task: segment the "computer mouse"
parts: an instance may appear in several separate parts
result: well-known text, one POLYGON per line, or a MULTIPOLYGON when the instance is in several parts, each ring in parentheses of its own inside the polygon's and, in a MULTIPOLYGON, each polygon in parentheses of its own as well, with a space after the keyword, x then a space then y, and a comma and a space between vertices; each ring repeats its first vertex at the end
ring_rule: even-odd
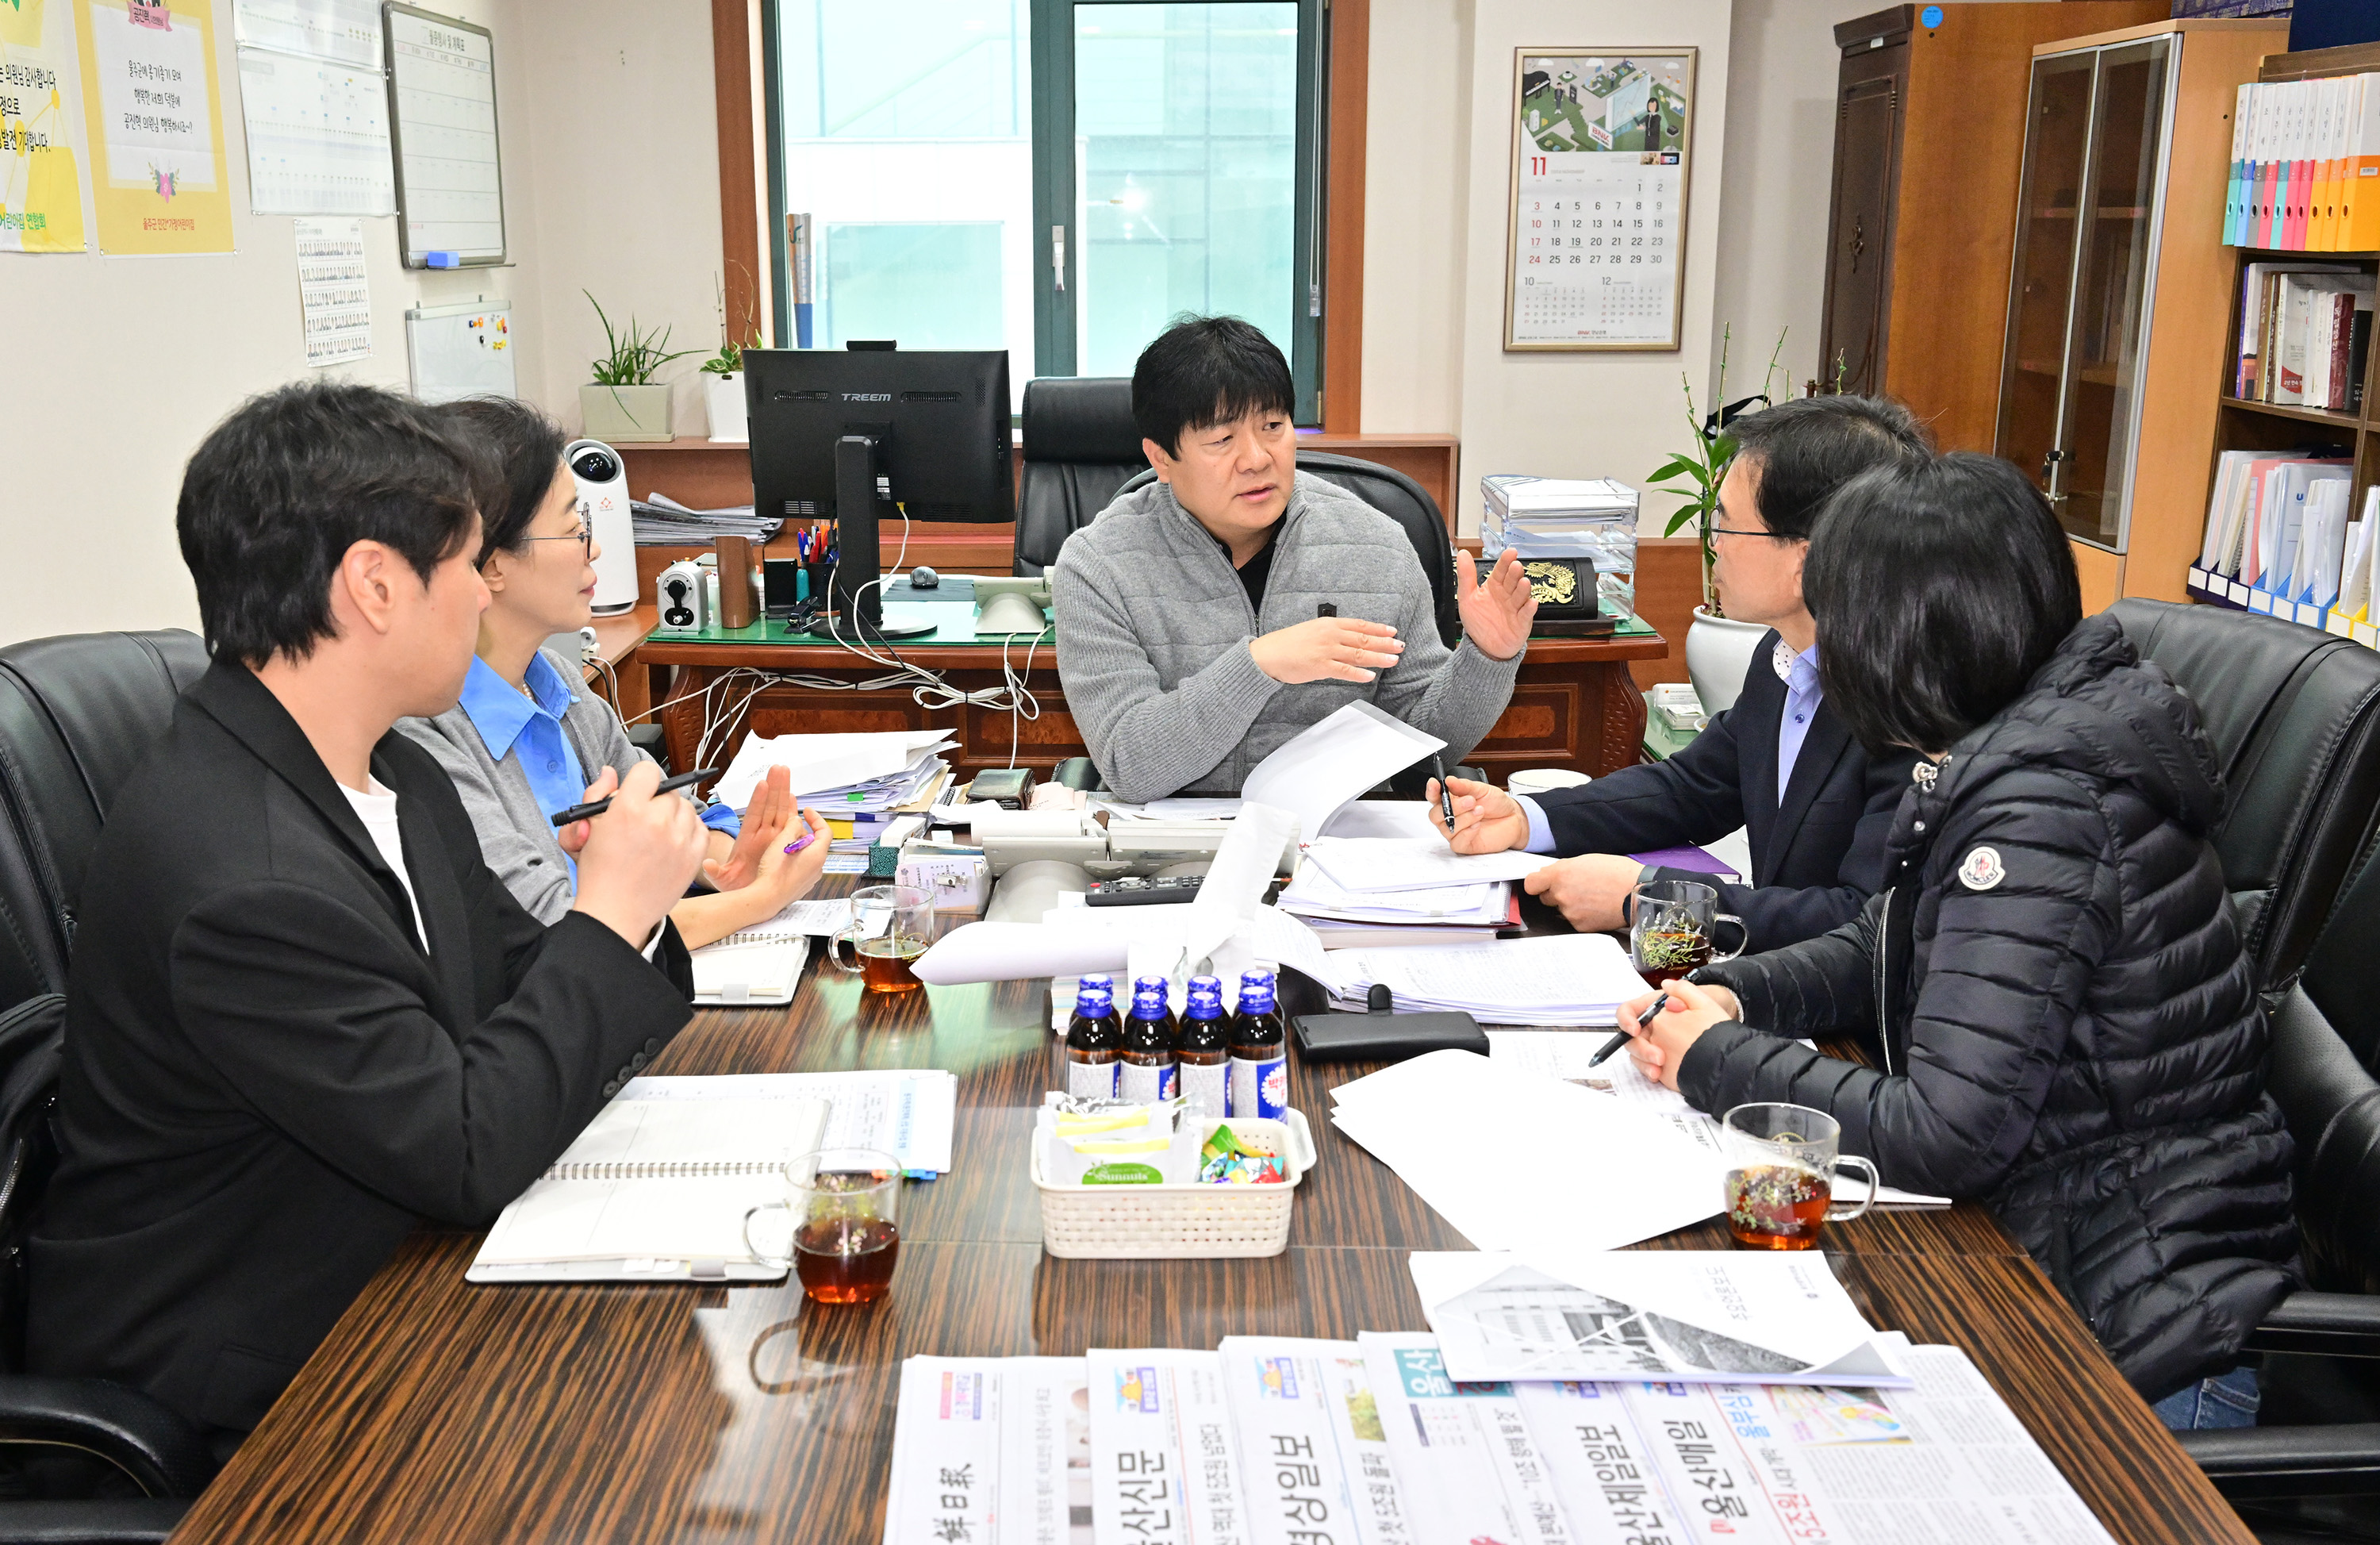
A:
POLYGON ((910 585, 914 590, 930 590, 938 588, 940 578, 936 570, 929 566, 921 566, 912 569, 908 578, 910 585))

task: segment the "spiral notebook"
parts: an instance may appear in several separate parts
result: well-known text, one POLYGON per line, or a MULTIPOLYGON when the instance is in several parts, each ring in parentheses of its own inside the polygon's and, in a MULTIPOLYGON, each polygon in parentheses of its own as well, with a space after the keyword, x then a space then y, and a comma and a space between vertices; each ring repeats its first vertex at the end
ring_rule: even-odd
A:
MULTIPOLYGON (((831 1112, 826 1100, 804 1099, 617 1100, 607 1105, 552 1166, 502 1213, 467 1274, 467 1281, 486 1283, 589 1281, 774 1281, 785 1269, 759 1261, 745 1243, 743 1224, 747 1209, 786 1198, 783 1168, 788 1159, 819 1147, 831 1112)), ((783 1238, 783 1219, 756 1221, 755 1235, 765 1247, 772 1237, 763 1225, 776 1222, 775 1239, 783 1238)))

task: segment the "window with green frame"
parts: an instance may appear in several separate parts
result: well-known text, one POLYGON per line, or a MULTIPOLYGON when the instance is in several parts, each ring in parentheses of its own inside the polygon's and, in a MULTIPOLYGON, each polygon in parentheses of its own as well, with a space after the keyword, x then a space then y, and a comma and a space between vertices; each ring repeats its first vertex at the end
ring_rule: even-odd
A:
POLYGON ((767 0, 763 16, 778 336, 796 338, 786 213, 808 214, 815 241, 808 344, 837 348, 852 338, 895 338, 904 347, 1008 348, 1015 390, 1031 375, 1127 375, 1140 349, 1177 315, 1231 313, 1256 322, 1291 359, 1301 423, 1318 420, 1322 0, 910 0, 871 6, 843 0, 767 0))

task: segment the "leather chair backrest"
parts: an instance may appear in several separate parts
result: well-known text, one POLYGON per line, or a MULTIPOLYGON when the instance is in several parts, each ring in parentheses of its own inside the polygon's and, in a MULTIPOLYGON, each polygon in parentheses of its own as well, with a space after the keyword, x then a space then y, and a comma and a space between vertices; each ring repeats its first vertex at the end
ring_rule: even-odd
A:
MULTIPOLYGON (((1406 475, 1378 464, 1331 453, 1301 449, 1296 456, 1296 468, 1348 491, 1401 526, 1415 551, 1431 588, 1434 617, 1442 641, 1451 650, 1461 641, 1461 625, 1455 598, 1452 541, 1439 507, 1426 490, 1406 475)), ((1131 492, 1154 480, 1153 469, 1131 479, 1119 492, 1131 492)))
POLYGON ((52 992, 33 997, 0 1013, 0 1369, 13 1374, 24 1370, 25 1287, 25 1246, 38 1205, 57 1161, 57 1147, 51 1123, 60 1072, 66 1000, 52 992))
POLYGON ((1022 414, 1022 451, 1013 573, 1039 576, 1053 560, 1065 539, 1097 516, 1133 475, 1148 470, 1139 430, 1132 415, 1130 378, 1035 378, 1026 384, 1022 414))
POLYGON ((2380 850, 2367 855, 2311 949, 2298 982, 2272 1014, 2267 1087, 2287 1118, 2297 1146, 2296 1203, 2312 1287, 2325 1292, 2380 1293, 2380 850))
POLYGON ((55 637, 0 647, 0 1004, 14 1004, 42 992, 63 991, 79 889, 108 805, 122 784, 168 724, 176 697, 203 675, 209 662, 201 639, 185 630, 55 637))
POLYGON ((2193 699, 2227 780, 2227 806, 2214 838, 2248 948, 2267 990, 2284 989, 2299 971, 2351 867, 2371 837, 2380 808, 2380 653, 2291 623, 2222 608, 2127 599, 2111 608, 2142 656, 2163 666, 2193 699))

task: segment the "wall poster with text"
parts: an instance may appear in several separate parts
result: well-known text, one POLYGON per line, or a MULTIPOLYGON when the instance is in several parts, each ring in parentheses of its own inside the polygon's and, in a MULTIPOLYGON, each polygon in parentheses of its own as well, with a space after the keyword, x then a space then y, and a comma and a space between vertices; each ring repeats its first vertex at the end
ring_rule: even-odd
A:
POLYGON ((225 253, 235 249, 211 0, 76 0, 99 249, 105 255, 225 253))
POLYGON ((1645 50, 1516 49, 1512 192, 1504 346, 1507 350, 1675 349, 1679 347, 1697 49, 1680 47, 1645 50))
POLYGON ((64 0, 0 0, 0 250, 36 253, 80 252, 86 249, 73 12, 64 0))

